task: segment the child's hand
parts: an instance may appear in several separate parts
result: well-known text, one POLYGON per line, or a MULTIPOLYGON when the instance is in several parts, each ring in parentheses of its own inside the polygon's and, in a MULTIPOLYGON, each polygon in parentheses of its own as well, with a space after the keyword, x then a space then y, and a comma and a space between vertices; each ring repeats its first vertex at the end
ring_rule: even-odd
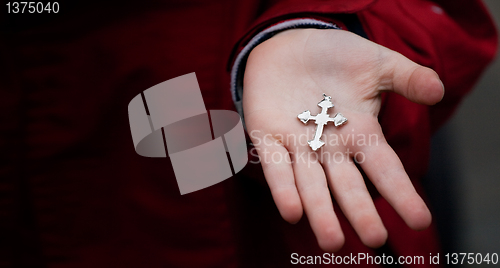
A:
POLYGON ((250 54, 245 71, 243 104, 246 126, 258 151, 266 178, 276 204, 283 218, 292 223, 300 219, 304 209, 320 246, 327 251, 335 251, 341 248, 344 242, 344 237, 332 205, 331 193, 364 243, 371 247, 381 246, 386 240, 387 234, 360 173, 352 160, 355 155, 363 170, 381 194, 395 209, 412 229, 424 229, 431 223, 430 212, 421 198, 416 192, 398 157, 386 141, 377 119, 381 104, 380 91, 393 91, 415 102, 430 105, 437 103, 442 99, 444 91, 438 76, 433 70, 418 65, 400 54, 346 31, 338 30, 299 29, 285 31, 257 46, 250 54), (323 99, 322 93, 332 97, 334 107, 327 110, 331 118, 340 111, 348 120, 344 126, 336 127, 331 123, 325 125, 322 140, 327 143, 315 152, 306 143, 313 138, 316 125, 312 119, 306 126, 296 116, 308 109, 314 116, 322 110, 316 104, 323 99))

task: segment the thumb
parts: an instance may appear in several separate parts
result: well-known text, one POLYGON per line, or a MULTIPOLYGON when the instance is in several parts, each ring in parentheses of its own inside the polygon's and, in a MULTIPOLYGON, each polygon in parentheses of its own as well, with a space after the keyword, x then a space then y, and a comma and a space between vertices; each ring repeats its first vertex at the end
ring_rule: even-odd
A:
POLYGON ((444 86, 436 72, 429 68, 417 64, 405 57, 399 53, 393 51, 389 51, 388 60, 383 61, 386 65, 384 69, 387 71, 388 76, 388 80, 392 81, 392 85, 389 85, 389 90, 397 93, 416 103, 428 105, 433 105, 442 100, 444 93, 444 86))

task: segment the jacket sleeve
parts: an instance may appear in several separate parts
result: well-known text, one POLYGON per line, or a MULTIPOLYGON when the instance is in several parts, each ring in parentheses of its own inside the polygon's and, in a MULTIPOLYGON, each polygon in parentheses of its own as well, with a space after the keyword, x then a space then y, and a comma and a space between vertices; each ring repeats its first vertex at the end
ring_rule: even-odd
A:
POLYGON ((399 52, 417 63, 434 69, 439 75, 445 86, 445 95, 443 100, 436 105, 429 108, 430 126, 431 132, 435 132, 452 114, 462 99, 473 87, 484 70, 495 56, 497 48, 497 34, 494 24, 483 3, 478 0, 463 0, 459 5, 456 1, 446 0, 429 1, 419 0, 407 1, 386 0, 378 1, 367 9, 357 12, 370 39, 379 44, 399 52))
MULTIPOLYGON (((485 69, 492 61, 495 57, 497 52, 498 40, 497 31, 489 13, 481 1, 470 0, 462 1, 459 6, 456 1, 444 0, 436 1, 447 14, 457 32, 456 36, 462 39, 455 44, 447 44, 440 49, 445 56, 443 59, 443 68, 447 78, 446 85, 450 90, 441 103, 431 109, 431 116, 433 116, 433 127, 435 129, 444 123, 452 114, 457 107, 463 97, 471 90, 478 80, 485 69)), ((444 38, 451 37, 448 33, 444 38)))

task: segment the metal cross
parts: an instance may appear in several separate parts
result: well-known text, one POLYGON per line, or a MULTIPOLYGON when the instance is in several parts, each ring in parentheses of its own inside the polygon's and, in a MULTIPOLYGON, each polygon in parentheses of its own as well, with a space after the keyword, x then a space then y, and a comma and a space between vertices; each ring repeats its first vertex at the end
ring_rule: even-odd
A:
POLYGON ((335 127, 345 124, 348 120, 341 113, 337 113, 332 119, 327 113, 328 108, 333 108, 334 106, 331 101, 331 97, 323 93, 323 100, 317 104, 322 108, 322 112, 315 116, 312 116, 309 110, 305 111, 298 115, 298 117, 305 125, 310 120, 315 120, 315 124, 317 125, 314 138, 308 141, 309 146, 315 151, 319 148, 325 144, 320 138, 323 133, 324 124, 325 126, 329 122, 334 122, 335 127))

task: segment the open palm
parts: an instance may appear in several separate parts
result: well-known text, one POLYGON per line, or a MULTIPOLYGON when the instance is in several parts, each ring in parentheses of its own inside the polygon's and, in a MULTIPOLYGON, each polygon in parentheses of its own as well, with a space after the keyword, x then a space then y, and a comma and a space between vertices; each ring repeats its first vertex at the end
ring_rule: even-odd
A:
POLYGON ((332 195, 363 242, 368 246, 377 247, 385 243, 387 232, 383 225, 357 166, 356 161, 381 194, 395 209, 412 229, 424 229, 431 223, 431 215, 424 202, 416 192, 397 155, 386 142, 377 118, 381 106, 380 93, 384 91, 393 91, 415 102, 430 105, 440 101, 444 93, 442 85, 436 73, 430 69, 420 66, 397 53, 351 33, 339 30, 298 29, 285 31, 257 46, 250 54, 245 71, 243 105, 247 129, 260 157, 265 176, 276 204, 283 218, 290 222, 297 222, 305 211, 320 246, 327 251, 336 251, 344 244, 344 237, 333 208, 332 195), (314 138, 316 125, 312 119, 305 125, 296 116, 309 109, 312 116, 322 112, 317 105, 324 98, 323 93, 330 97, 334 107, 327 109, 331 118, 339 112, 349 120, 343 125, 336 128, 332 122, 325 125, 321 139, 325 144, 314 152, 307 141, 314 138))

